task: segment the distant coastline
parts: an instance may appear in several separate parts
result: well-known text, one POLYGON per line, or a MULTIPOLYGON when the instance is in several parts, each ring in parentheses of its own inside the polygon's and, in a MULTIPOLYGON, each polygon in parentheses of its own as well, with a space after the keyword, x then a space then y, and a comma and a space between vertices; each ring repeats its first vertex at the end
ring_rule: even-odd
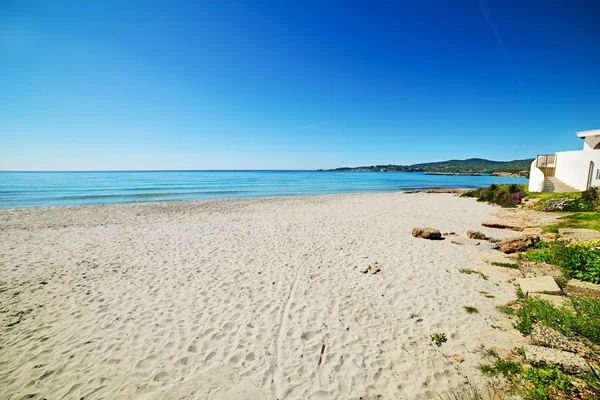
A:
POLYGON ((423 163, 410 165, 398 165, 394 164, 351 167, 342 167, 320 171, 336 171, 343 172, 347 171, 358 172, 418 172, 425 173, 429 175, 454 175, 477 176, 484 175, 514 177, 523 177, 528 178, 529 168, 533 158, 529 159, 506 161, 496 161, 478 158, 472 158, 463 160, 450 160, 438 162, 423 163))

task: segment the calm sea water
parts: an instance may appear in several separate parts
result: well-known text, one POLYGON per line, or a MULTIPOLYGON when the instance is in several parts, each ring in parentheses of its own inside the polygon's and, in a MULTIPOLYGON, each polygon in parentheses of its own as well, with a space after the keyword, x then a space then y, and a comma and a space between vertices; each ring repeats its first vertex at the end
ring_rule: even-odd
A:
POLYGON ((488 176, 439 176, 416 173, 338 172, 308 171, 111 171, 107 172, 0 172, 0 208, 102 204, 118 203, 251 197, 304 195, 367 192, 403 191, 434 187, 467 187, 472 188, 486 186, 492 183, 526 183, 526 179, 488 176))

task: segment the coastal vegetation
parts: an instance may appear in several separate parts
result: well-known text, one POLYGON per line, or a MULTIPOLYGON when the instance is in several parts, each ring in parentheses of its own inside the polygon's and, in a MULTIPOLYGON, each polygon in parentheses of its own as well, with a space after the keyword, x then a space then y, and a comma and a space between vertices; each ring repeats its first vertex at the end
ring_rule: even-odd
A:
POLYGON ((526 197, 527 193, 525 185, 511 184, 500 185, 498 184, 493 184, 488 187, 480 188, 469 191, 463 194, 464 197, 473 197, 478 199, 478 201, 486 202, 502 206, 503 207, 514 207, 521 203, 524 197, 526 197))
MULTIPOLYGON (((588 396, 600 396, 600 380, 593 369, 579 375, 567 375, 553 364, 537 365, 525 364, 525 350, 517 347, 509 359, 504 359, 491 349, 483 350, 483 356, 490 362, 478 365, 478 369, 486 376, 502 376, 507 380, 509 392, 523 395, 526 400, 597 398, 588 396)), ((534 297, 525 297, 520 299, 512 306, 496 307, 501 311, 516 318, 514 327, 524 335, 532 335, 534 324, 539 324, 557 332, 576 345, 591 349, 600 344, 600 299, 569 297, 571 306, 558 307, 546 300, 534 297)))
POLYGON ((503 392, 507 395, 516 395, 528 400, 574 399, 593 398, 587 395, 598 395, 600 387, 600 382, 593 371, 576 376, 568 375, 553 365, 541 365, 535 366, 525 363, 525 349, 517 347, 513 349, 511 353, 502 357, 494 349, 480 349, 485 362, 478 364, 477 368, 485 375, 489 377, 501 377, 505 378, 505 383, 500 384, 496 381, 498 388, 495 392, 503 392))
POLYGON ((538 199, 536 206, 538 210, 550 212, 560 211, 577 212, 583 212, 600 211, 600 187, 592 187, 589 189, 579 193, 549 193, 545 192, 539 193, 528 193, 529 197, 538 199))
POLYGON ((600 212, 581 212, 563 216, 559 218, 557 223, 550 225, 543 226, 543 233, 558 233, 558 230, 562 228, 575 228, 588 229, 600 231, 600 212))
POLYGON ((527 260, 539 263, 545 263, 558 265, 566 276, 584 281, 595 283, 600 283, 600 242, 596 241, 584 242, 575 242, 567 243, 563 241, 545 242, 547 241, 539 241, 535 246, 524 253, 523 257, 527 260))
POLYGON ((520 332, 526 335, 531 333, 533 323, 540 323, 556 330, 568 337, 575 338, 584 339, 594 344, 600 344, 600 300, 591 298, 584 298, 570 297, 572 307, 564 307, 558 308, 550 302, 536 297, 527 297, 520 302, 519 307, 514 313, 518 319, 514 327, 520 332))
POLYGON ((398 165, 394 164, 336 168, 329 171, 349 171, 372 172, 422 172, 452 174, 491 174, 528 177, 530 165, 533 159, 506 161, 496 161, 478 158, 473 158, 462 160, 450 160, 438 162, 422 163, 410 165, 398 165))

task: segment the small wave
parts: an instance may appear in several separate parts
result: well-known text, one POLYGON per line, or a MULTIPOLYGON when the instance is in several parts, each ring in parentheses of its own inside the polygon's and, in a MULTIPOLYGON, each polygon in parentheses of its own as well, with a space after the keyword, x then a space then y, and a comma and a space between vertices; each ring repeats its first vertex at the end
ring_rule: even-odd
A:
POLYGON ((108 194, 86 195, 73 195, 56 197, 55 200, 103 200, 123 198, 128 198, 132 199, 141 198, 156 198, 177 197, 201 195, 237 195, 251 192, 245 191, 239 191, 223 190, 221 191, 205 191, 183 192, 162 192, 146 193, 124 194, 120 193, 108 194))

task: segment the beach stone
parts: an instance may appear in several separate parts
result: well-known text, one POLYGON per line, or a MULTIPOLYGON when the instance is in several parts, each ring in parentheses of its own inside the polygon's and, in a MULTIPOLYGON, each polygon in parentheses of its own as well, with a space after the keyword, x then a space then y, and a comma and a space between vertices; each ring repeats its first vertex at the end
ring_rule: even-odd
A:
POLYGON ((513 253, 521 251, 531 247, 535 245, 541 238, 537 235, 524 235, 515 237, 502 240, 498 244, 499 250, 504 253, 513 253))
POLYGON ((415 228, 412 230, 412 234, 414 237, 427 239, 432 240, 439 240, 443 237, 440 231, 436 229, 430 228, 415 228))
POLYGON ((579 228, 559 228, 558 231, 561 238, 566 241, 580 241, 584 242, 591 241, 600 241, 600 232, 595 230, 579 228))
POLYGON ((566 291, 571 295, 579 297, 591 297, 596 299, 600 299, 600 284, 594 284, 590 282, 586 282, 574 279, 572 279, 567 282, 566 291))
POLYGON ((486 221, 481 223, 482 226, 491 228, 502 229, 507 229, 517 231, 523 231, 524 227, 514 223, 503 221, 495 220, 497 221, 486 221))
POLYGON ((521 290, 526 294, 535 293, 558 294, 562 294, 560 287, 556 283, 553 277, 549 276, 541 276, 543 277, 525 278, 520 279, 516 282, 520 285, 521 290))
POLYGON ((569 352, 535 345, 528 345, 524 348, 527 361, 533 366, 537 366, 541 367, 550 365, 554 365, 560 369, 565 373, 570 374, 580 374, 590 371, 590 367, 586 361, 580 356, 569 352))
POLYGON ((488 239, 486 235, 484 233, 477 231, 470 230, 466 232, 466 236, 471 239, 483 240, 487 240, 488 239))
POLYGON ((551 295, 543 293, 531 293, 530 297, 540 298, 539 299, 547 301, 553 304, 555 307, 560 308, 565 307, 572 308, 572 304, 567 297, 558 295, 551 295))
POLYGON ((562 272, 558 266, 550 264, 544 263, 537 263, 525 261, 519 261, 519 270, 524 278, 530 278, 544 276, 551 276, 556 279, 557 278, 563 279, 565 278, 562 272))
POLYGON ((577 340, 571 339, 550 327, 540 324, 533 324, 532 331, 530 337, 530 343, 533 345, 557 349, 577 354, 585 357, 593 355, 593 351, 577 340))

